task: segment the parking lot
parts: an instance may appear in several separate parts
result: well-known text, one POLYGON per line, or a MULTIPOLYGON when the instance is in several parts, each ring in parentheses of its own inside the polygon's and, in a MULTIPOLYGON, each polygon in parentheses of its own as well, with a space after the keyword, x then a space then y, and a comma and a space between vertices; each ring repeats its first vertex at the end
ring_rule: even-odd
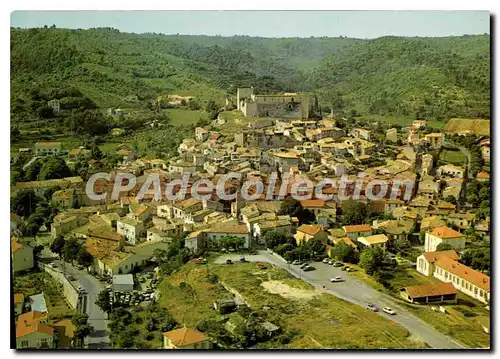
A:
MULTIPOLYGON (((379 314, 404 326, 417 338, 421 339, 434 348, 461 348, 461 346, 446 336, 439 332, 410 313, 393 299, 388 295, 379 292, 360 280, 351 276, 340 267, 335 267, 331 265, 320 262, 312 262, 311 264, 314 270, 306 271, 300 268, 302 265, 293 265, 290 263, 286 263, 266 251, 258 251, 257 255, 245 255, 246 260, 254 262, 268 262, 273 264, 286 270, 291 274, 313 285, 319 290, 325 291, 347 301, 354 303, 366 308, 371 304, 376 306, 380 309, 379 314), (395 315, 386 314, 381 309, 385 307, 390 307, 395 311, 395 315), (336 277, 341 277, 343 281, 333 282, 329 280, 336 277)), ((228 258, 235 262, 239 262, 239 256, 234 254, 223 254, 214 261, 219 264, 224 264, 228 258)))
POLYGON ((156 300, 155 291, 158 284, 158 279, 154 278, 154 272, 143 272, 141 273, 134 274, 134 288, 131 292, 113 291, 111 284, 106 287, 107 290, 112 292, 110 299, 110 304, 113 305, 119 304, 121 306, 129 307, 136 306, 142 303, 148 303, 156 300))

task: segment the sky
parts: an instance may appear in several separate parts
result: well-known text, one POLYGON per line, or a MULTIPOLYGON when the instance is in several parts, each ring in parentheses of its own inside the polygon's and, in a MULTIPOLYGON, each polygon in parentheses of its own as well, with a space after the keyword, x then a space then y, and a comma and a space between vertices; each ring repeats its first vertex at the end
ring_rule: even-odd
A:
POLYGON ((488 11, 14 11, 11 15, 11 26, 24 28, 50 26, 54 24, 59 28, 73 28, 112 27, 121 31, 137 33, 153 32, 167 34, 218 35, 224 36, 243 35, 266 37, 317 37, 326 36, 333 37, 344 36, 358 38, 373 38, 390 35, 401 36, 457 36, 467 34, 479 34, 490 33, 490 16, 488 11))

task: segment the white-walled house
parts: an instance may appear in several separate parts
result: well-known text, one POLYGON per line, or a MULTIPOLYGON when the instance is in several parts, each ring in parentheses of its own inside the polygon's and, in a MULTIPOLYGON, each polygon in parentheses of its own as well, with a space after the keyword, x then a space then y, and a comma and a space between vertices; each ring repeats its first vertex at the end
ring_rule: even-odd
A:
POLYGON ((444 227, 435 228, 433 231, 425 233, 425 252, 432 252, 436 251, 438 245, 443 242, 450 245, 453 249, 457 250, 461 250, 465 248, 465 235, 452 229, 448 227, 444 226, 444 227))
POLYGON ((144 227, 143 222, 129 217, 122 217, 117 222, 117 233, 123 235, 126 239, 127 243, 135 245, 137 240, 143 235, 144 231, 144 227))
POLYGON ((417 271, 427 276, 432 276, 443 282, 447 282, 452 283, 455 288, 465 294, 475 299, 484 303, 488 303, 490 298, 490 277, 482 273, 464 265, 458 262, 459 257, 457 253, 451 249, 447 251, 429 252, 424 253, 417 258, 417 271))
POLYGON ((54 348, 54 331, 53 327, 48 325, 48 314, 35 311, 31 311, 20 315, 18 318, 16 328, 16 349, 22 349, 27 348, 36 349, 40 348, 47 349, 54 348))
POLYGON ((347 225, 342 227, 342 228, 345 232, 347 237, 352 240, 357 240, 359 236, 360 237, 372 236, 372 227, 368 224, 362 224, 360 225, 347 225))
POLYGON ((444 251, 425 252, 418 257, 417 258, 417 265, 416 267, 417 271, 426 276, 430 276, 433 275, 434 269, 434 263, 442 256, 446 256, 454 260, 458 260, 459 256, 456 251, 452 250, 448 250, 444 251))
POLYGON ((27 245, 22 244, 15 240, 11 240, 11 246, 12 266, 13 272, 18 272, 28 270, 34 267, 34 263, 33 252, 33 248, 27 245))

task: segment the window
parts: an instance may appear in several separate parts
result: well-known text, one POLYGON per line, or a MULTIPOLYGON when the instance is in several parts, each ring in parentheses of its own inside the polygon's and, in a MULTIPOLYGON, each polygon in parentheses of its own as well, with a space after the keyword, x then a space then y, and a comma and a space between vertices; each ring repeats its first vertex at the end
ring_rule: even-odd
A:
POLYGON ((29 345, 28 340, 24 340, 22 341, 21 342, 21 347, 23 348, 27 348, 29 345))
POLYGON ((474 294, 477 295, 478 293, 478 288, 476 287, 474 287, 474 294))

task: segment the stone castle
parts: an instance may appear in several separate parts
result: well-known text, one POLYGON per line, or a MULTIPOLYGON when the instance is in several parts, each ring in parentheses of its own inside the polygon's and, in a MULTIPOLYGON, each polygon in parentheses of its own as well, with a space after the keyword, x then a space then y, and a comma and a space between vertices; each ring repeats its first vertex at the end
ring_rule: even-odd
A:
POLYGON ((305 94, 290 93, 269 95, 255 94, 253 88, 237 88, 237 109, 242 111, 246 118, 259 117, 270 117, 294 119, 304 119, 309 118, 312 111, 312 106, 309 95, 305 94))

